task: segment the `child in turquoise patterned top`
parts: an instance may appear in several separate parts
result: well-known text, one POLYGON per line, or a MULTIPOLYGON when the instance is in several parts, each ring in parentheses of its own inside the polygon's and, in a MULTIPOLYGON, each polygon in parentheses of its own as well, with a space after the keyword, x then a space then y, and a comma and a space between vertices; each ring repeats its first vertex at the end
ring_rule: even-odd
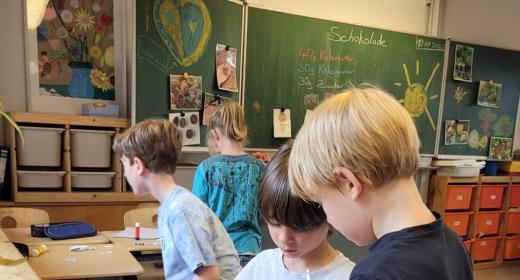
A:
POLYGON ((219 153, 200 163, 195 173, 192 192, 208 205, 216 214, 223 223, 233 242, 238 252, 242 267, 261 250, 261 232, 259 224, 259 217, 257 203, 257 195, 259 183, 265 167, 263 163, 245 152, 244 147, 247 140, 247 130, 244 111, 240 105, 233 101, 224 101, 209 120, 207 131, 208 135, 207 142, 212 154, 219 153))

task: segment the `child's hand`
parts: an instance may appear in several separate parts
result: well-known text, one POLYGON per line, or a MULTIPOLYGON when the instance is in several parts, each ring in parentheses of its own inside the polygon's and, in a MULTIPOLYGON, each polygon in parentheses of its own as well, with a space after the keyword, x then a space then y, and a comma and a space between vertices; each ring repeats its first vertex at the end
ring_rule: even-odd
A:
POLYGON ((266 163, 268 163, 270 160, 266 154, 262 152, 260 152, 256 151, 258 152, 253 152, 251 155, 256 158, 266 163))

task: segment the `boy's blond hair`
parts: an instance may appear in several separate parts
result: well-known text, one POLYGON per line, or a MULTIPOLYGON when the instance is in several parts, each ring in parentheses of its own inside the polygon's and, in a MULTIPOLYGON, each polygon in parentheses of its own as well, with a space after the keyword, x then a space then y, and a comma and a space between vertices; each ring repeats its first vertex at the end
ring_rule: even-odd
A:
POLYGON ((210 135, 210 131, 213 129, 218 129, 223 136, 227 137, 231 140, 238 142, 244 147, 247 143, 247 136, 248 132, 246 123, 244 110, 238 103, 231 100, 226 100, 221 103, 211 117, 210 117, 207 129, 207 144, 213 154, 217 150, 216 145, 210 135))
POLYGON ((133 157, 141 159, 148 169, 155 173, 164 173, 173 175, 175 171, 178 160, 180 159, 182 147, 182 135, 175 125, 167 120, 163 119, 147 119, 133 126, 120 135, 114 140, 113 149, 116 153, 119 153, 130 159, 130 164, 133 164, 133 157))
POLYGON ((331 186, 341 190, 339 182, 334 174, 334 170, 339 167, 348 168, 366 186, 378 187, 394 179, 414 176, 418 166, 420 142, 414 122, 406 109, 382 89, 372 88, 351 88, 326 100, 314 110, 310 118, 303 126, 297 136, 290 156, 289 167, 289 174, 291 191, 298 196, 306 198, 315 193, 323 186, 331 186))

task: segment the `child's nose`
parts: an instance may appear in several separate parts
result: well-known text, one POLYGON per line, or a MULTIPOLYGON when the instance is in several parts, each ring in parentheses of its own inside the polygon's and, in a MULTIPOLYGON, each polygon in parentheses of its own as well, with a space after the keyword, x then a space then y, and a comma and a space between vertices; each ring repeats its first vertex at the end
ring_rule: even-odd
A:
POLYGON ((292 241, 293 237, 292 231, 289 229, 282 229, 279 236, 281 241, 283 241, 285 243, 289 241, 292 241))

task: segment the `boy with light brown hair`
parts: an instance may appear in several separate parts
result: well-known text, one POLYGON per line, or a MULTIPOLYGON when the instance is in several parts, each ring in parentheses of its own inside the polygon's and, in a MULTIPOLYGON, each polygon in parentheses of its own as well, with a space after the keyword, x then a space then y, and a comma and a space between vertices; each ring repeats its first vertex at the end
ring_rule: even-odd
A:
POLYGON ((159 119, 150 119, 141 122, 130 128, 116 138, 113 145, 114 152, 121 154, 121 161, 124 167, 124 175, 132 187, 134 193, 141 196, 150 194, 161 203, 158 212, 158 230, 160 239, 164 270, 166 279, 191 279, 195 280, 210 279, 234 279, 240 270, 239 260, 232 242, 223 225, 211 210, 201 201, 183 187, 177 185, 173 178, 177 163, 181 155, 182 139, 180 131, 169 120, 159 119))
POLYGON ((349 279, 472 279, 471 262, 459 237, 443 223, 439 214, 431 211, 425 206, 419 194, 413 178, 418 167, 420 142, 414 122, 404 107, 390 95, 377 88, 352 88, 326 100, 317 107, 298 133, 290 156, 289 173, 291 191, 298 197, 321 203, 326 214, 328 222, 346 237, 360 246, 371 245, 369 256, 357 264, 349 279))

